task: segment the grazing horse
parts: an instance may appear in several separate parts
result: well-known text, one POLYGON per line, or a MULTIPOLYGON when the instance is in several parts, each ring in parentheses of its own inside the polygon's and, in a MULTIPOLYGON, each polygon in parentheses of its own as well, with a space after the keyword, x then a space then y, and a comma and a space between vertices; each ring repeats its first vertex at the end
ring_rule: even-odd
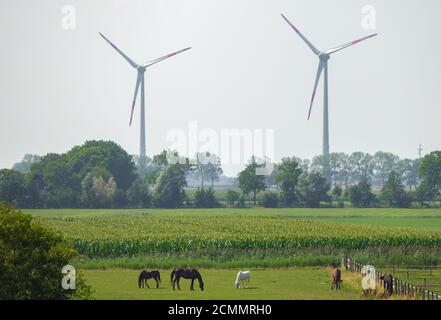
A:
POLYGON ((152 279, 153 278, 156 282, 156 288, 159 288, 159 284, 161 281, 160 276, 160 272, 155 270, 150 272, 144 270, 144 271, 141 272, 138 279, 138 287, 140 288, 142 287, 143 289, 145 284, 148 288, 150 288, 147 282, 148 279, 152 279))
POLYGON ((391 274, 387 273, 380 277, 381 280, 383 280, 384 290, 385 295, 387 296, 391 296, 393 293, 393 277, 391 274))
POLYGON ((331 290, 335 289, 340 291, 341 287, 340 283, 342 282, 341 275, 341 271, 339 268, 335 267, 334 268, 332 272, 333 279, 332 282, 331 290))
POLYGON ((187 279, 191 279, 191 281, 190 290, 194 291, 194 280, 197 279, 199 283, 199 286, 202 292, 204 289, 204 284, 200 273, 195 269, 186 269, 180 268, 178 269, 174 268, 171 274, 171 281, 173 285, 173 290, 175 290, 175 284, 177 284, 178 289, 181 290, 179 283, 180 279, 182 278, 187 279))
POLYGON ((237 275, 235 283, 236 287, 236 288, 240 288, 241 282, 246 282, 247 288, 249 288, 250 278, 250 271, 239 271, 237 275))

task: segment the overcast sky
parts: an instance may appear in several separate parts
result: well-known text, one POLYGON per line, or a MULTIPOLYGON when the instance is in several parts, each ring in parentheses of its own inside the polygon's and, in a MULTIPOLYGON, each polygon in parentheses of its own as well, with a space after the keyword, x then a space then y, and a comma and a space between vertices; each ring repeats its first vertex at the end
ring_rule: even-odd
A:
POLYGON ((147 152, 150 157, 168 146, 166 134, 175 128, 187 130, 190 121, 197 121, 200 128, 224 129, 237 128, 274 130, 276 161, 285 156, 312 157, 322 151, 322 110, 323 88, 320 84, 311 120, 305 120, 317 67, 318 59, 280 17, 282 11, 321 51, 377 31, 379 36, 335 54, 329 62, 330 144, 331 152, 342 152, 387 150, 403 157, 417 158, 417 147, 421 143, 426 153, 441 148, 440 61, 441 0, 371 0, 367 1, 351 0, 186 0, 108 1, 0 0, 0 35, 2 43, 0 53, 0 167, 10 167, 26 153, 43 155, 49 152, 63 152, 90 139, 114 140, 131 154, 139 153, 139 104, 136 108, 133 127, 128 126, 136 73, 97 33, 102 32, 136 61, 140 63, 191 45, 192 50, 156 65, 146 73, 147 127, 147 152), (362 26, 362 7, 372 4, 376 10, 376 30, 365 30, 362 26), (75 9, 75 29, 65 29, 66 15, 61 8, 71 4, 75 9))

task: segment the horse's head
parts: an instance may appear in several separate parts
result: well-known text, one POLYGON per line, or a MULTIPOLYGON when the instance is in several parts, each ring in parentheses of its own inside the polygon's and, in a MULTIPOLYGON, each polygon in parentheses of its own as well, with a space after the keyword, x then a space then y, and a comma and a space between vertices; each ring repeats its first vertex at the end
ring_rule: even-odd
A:
POLYGON ((240 286, 240 282, 238 281, 235 282, 236 288, 239 288, 240 286))

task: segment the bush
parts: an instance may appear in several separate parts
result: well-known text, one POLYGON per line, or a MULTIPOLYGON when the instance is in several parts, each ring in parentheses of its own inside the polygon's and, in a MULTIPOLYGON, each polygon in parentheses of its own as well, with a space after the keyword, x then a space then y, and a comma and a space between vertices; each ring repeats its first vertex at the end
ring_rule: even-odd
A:
POLYGON ((390 207, 404 208, 408 208, 412 201, 411 195, 405 191, 402 181, 401 177, 397 174, 395 172, 391 172, 387 181, 384 187, 383 187, 381 196, 386 205, 390 207))
POLYGON ((5 299, 15 300, 20 299, 87 299, 92 298, 92 288, 86 284, 81 275, 77 275, 75 290, 64 290, 61 286, 62 275, 61 270, 77 253, 66 244, 61 237, 35 222, 31 216, 23 214, 15 208, 0 202, 0 300, 5 299))
POLYGON ((218 206, 218 203, 215 197, 215 194, 213 189, 212 188, 206 189, 202 188, 198 188, 196 192, 195 193, 195 198, 194 203, 195 207, 200 208, 213 208, 218 206))
POLYGON ((277 208, 279 205, 279 197, 278 193, 274 192, 265 192, 261 201, 261 205, 266 208, 277 208))
POLYGON ((169 165, 163 170, 158 178, 158 181, 154 193, 154 197, 153 199, 155 207, 162 208, 177 208, 181 207, 184 202, 186 198, 184 187, 187 185, 186 180, 187 167, 185 165, 177 164, 172 164, 174 165, 169 165))
POLYGON ((238 202, 240 198, 240 193, 236 191, 229 189, 226 193, 226 200, 227 202, 230 207, 234 207, 237 201, 238 202))
POLYGON ((354 207, 365 208, 373 206, 374 203, 376 198, 374 194, 371 191, 371 187, 367 180, 363 179, 357 184, 359 185, 352 186, 349 190, 349 199, 352 204, 354 207))
POLYGON ((137 180, 128 190, 127 193, 127 197, 129 204, 130 207, 135 208, 146 208, 150 206, 151 202, 151 196, 149 191, 149 187, 146 181, 137 180))
POLYGON ((300 174, 298 188, 299 197, 302 203, 305 207, 316 208, 320 207, 320 202, 325 201, 329 202, 330 198, 327 193, 329 191, 330 187, 326 180, 320 173, 316 172, 306 173, 307 172, 300 174))

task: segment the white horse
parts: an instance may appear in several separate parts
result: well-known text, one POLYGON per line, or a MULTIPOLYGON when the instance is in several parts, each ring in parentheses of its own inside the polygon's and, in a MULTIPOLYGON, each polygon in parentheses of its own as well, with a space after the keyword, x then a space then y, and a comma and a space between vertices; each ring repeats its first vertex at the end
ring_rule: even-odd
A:
POLYGON ((250 271, 239 271, 237 275, 235 283, 237 289, 241 287, 241 282, 246 282, 247 288, 249 288, 250 280, 250 271))

